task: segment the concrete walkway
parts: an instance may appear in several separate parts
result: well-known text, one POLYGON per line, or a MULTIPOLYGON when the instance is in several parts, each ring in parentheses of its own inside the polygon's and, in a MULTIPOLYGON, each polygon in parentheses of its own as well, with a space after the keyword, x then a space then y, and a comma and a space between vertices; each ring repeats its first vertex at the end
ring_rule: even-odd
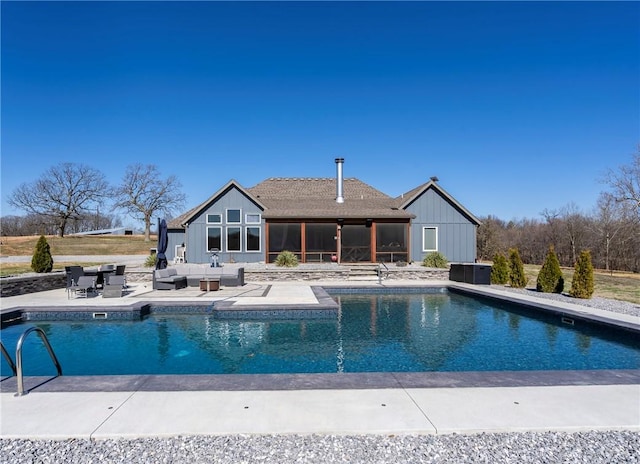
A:
POLYGON ((488 388, 382 389, 346 390, 137 392, 84 392, 62 393, 34 392, 19 398, 8 392, 0 394, 1 416, 0 435, 5 438, 43 438, 60 439, 76 437, 101 439, 119 437, 248 434, 428 434, 555 430, 564 431, 628 429, 640 431, 640 385, 609 385, 605 386, 571 386, 488 388))
MULTIPOLYGON (((174 388, 155 387, 134 379, 123 387, 89 388, 88 384, 106 379, 59 377, 21 397, 15 397, 15 378, 0 382, 0 435, 4 438, 95 438, 188 435, 310 433, 339 434, 421 434, 472 433, 484 431, 603 430, 640 430, 640 384, 638 373, 634 371, 624 379, 614 372, 598 384, 587 379, 563 384, 550 379, 543 385, 530 381, 512 383, 509 373, 485 386, 460 380, 441 386, 412 385, 410 381, 383 382, 371 387, 364 381, 357 386, 337 387, 278 388, 278 375, 262 386, 249 388, 249 376, 238 376, 231 387, 188 388, 199 379, 173 376, 174 388), (184 381, 184 392, 175 388, 184 381)), ((98 297, 86 299, 68 299, 64 289, 6 298, 0 301, 2 313, 23 307, 63 308, 119 306, 147 301, 203 301, 224 300, 240 307, 313 305, 319 303, 308 282, 253 283, 237 288, 226 288, 218 292, 201 292, 197 289, 161 292, 150 289, 148 284, 134 283, 126 298, 105 299, 98 297)), ((603 315, 590 309, 565 307, 585 315, 592 311, 594 316, 618 320, 621 325, 638 324, 637 319, 615 314, 603 315)), ((394 282, 386 283, 393 286, 442 285, 449 282, 394 282)), ((342 285, 335 282, 314 282, 313 285, 342 285)), ((354 281, 341 284, 355 286, 354 281)))

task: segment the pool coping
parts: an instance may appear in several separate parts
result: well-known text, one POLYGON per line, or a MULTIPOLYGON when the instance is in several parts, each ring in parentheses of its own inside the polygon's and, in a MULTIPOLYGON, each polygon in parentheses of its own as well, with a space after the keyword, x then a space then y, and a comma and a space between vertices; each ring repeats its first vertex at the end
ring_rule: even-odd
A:
MULTIPOLYGON (((613 370, 532 371, 421 372, 361 373, 281 374, 223 374, 201 375, 133 375, 77 376, 61 376, 57 377, 33 376, 24 378, 25 391, 50 392, 106 392, 230 391, 265 391, 320 390, 394 389, 433 388, 487 388, 558 386, 619 385, 640 385, 640 370, 613 370)), ((16 376, 0 379, 0 393, 17 392, 16 376)))

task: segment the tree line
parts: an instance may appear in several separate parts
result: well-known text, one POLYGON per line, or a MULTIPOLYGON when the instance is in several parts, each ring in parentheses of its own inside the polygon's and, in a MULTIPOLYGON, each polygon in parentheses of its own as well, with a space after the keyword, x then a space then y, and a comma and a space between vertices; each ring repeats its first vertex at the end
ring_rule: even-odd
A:
POLYGON ((508 250, 514 248, 518 249, 523 262, 530 264, 543 264, 550 245, 554 247, 561 266, 573 267, 583 250, 590 250, 594 266, 601 269, 640 272, 640 151, 633 156, 631 164, 607 172, 602 181, 608 189, 600 193, 596 206, 589 212, 580 211, 576 205, 571 203, 558 210, 542 210, 540 219, 526 219, 505 221, 493 216, 481 217, 482 225, 478 228, 477 247, 479 259, 491 261, 497 253, 507 254, 508 250))
POLYGON ((181 184, 175 175, 163 177, 155 165, 132 164, 127 167, 121 182, 115 185, 110 185, 101 171, 83 164, 63 163, 50 168, 34 181, 21 184, 10 195, 8 199, 9 204, 27 213, 25 217, 17 216, 6 216, 1 219, 2 235, 54 234, 62 237, 66 234, 106 228, 118 227, 121 223, 120 218, 114 215, 114 211, 121 211, 137 220, 143 221, 145 228, 145 240, 149 241, 152 218, 159 212, 167 217, 184 207, 185 196, 181 191, 181 184))

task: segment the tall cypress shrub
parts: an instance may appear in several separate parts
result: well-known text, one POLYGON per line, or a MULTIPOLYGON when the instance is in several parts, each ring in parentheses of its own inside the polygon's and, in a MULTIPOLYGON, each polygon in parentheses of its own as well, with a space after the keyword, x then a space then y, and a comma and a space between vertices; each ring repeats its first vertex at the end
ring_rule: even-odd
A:
POLYGON ((562 293, 564 286, 564 279, 561 271, 559 262, 553 246, 550 246, 548 253, 538 275, 536 283, 536 289, 538 292, 553 293, 562 293))
POLYGON ((581 253, 576 264, 570 292, 571 296, 578 298, 588 299, 592 297, 594 290, 594 280, 593 269, 590 252, 584 249, 581 253))
POLYGON ((46 273, 50 272, 53 268, 53 261, 51 253, 49 244, 44 236, 40 236, 35 249, 34 253, 32 257, 31 266, 32 270, 37 273, 46 273))
POLYGON ((506 257, 501 253, 496 253, 493 259, 493 265, 491 271, 491 283, 494 284, 502 285, 506 284, 509 280, 509 265, 506 257))
POLYGON ((523 264, 517 248, 513 248, 509 250, 509 282, 512 288, 524 288, 527 283, 527 279, 524 270, 523 264))

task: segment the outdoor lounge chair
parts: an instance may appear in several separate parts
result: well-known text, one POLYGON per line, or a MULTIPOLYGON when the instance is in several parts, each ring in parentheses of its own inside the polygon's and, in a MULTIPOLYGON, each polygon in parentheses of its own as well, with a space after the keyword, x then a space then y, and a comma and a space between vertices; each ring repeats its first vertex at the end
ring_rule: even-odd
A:
POLYGON ((120 285, 124 288, 128 287, 127 286, 126 281, 126 276, 122 275, 108 275, 106 279, 105 285, 120 285))
POLYGON ((80 276, 73 284, 70 288, 70 292, 73 292, 75 296, 87 298, 89 292, 96 293, 96 288, 95 279, 90 276, 80 276))
POLYGON ((102 293, 102 298, 107 298, 122 297, 124 292, 125 284, 125 276, 110 275, 108 276, 103 288, 102 293))

